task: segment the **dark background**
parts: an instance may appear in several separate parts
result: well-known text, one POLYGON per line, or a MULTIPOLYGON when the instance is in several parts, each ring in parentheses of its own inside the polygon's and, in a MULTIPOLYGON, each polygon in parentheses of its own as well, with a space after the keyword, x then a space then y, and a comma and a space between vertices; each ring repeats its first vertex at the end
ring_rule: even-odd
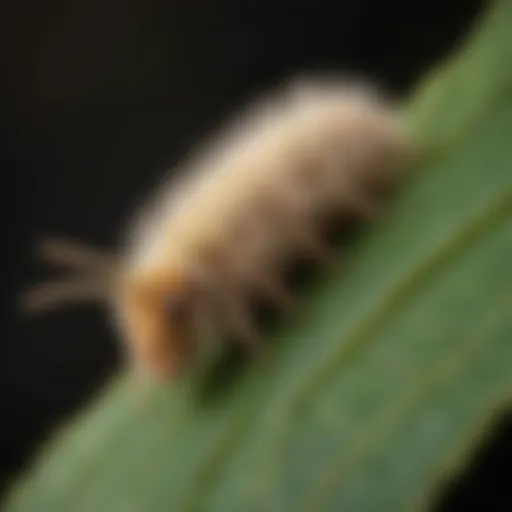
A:
MULTIPOLYGON (((26 1, 2 2, 0 34, 3 57, 2 101, 5 105, 2 144, 2 189, 7 192, 3 239, 6 325, 7 336, 3 337, 1 412, 1 476, 4 483, 20 469, 42 440, 97 389, 118 364, 117 340, 112 338, 102 309, 82 306, 23 322, 12 311, 12 294, 44 273, 32 260, 31 239, 40 232, 67 235, 101 246, 115 242, 127 216, 168 167, 184 156, 198 138, 210 132, 224 116, 264 87, 275 85, 297 72, 320 68, 362 71, 397 93, 405 93, 423 73, 451 50, 470 26, 484 2, 468 0, 390 0, 302 1, 170 0, 100 0, 26 1)), ((493 437, 464 476, 450 485, 438 510, 512 510, 506 479, 512 472, 512 421, 504 419, 493 437)))

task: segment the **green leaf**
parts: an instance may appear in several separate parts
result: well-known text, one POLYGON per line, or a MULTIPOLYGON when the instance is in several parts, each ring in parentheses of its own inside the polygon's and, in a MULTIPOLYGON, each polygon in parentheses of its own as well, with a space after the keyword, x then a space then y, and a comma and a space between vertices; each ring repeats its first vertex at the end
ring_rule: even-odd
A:
POLYGON ((11 488, 4 510, 48 512, 270 511, 347 510, 352 512, 416 510, 430 503, 442 481, 461 467, 512 397, 512 224, 512 70, 512 1, 497 1, 462 49, 421 85, 407 107, 415 130, 428 147, 442 149, 411 171, 411 178, 384 218, 364 231, 359 240, 344 249, 345 269, 318 280, 307 293, 302 317, 278 329, 270 365, 237 367, 232 381, 216 394, 205 394, 205 377, 197 375, 170 389, 149 389, 121 375, 49 444, 31 469, 11 488))

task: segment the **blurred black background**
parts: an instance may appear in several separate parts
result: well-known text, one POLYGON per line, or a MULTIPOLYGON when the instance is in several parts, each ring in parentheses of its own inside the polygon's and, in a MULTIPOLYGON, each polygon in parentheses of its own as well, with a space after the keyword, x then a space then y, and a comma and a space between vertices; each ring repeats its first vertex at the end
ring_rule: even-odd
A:
MULTIPOLYGON (((398 94, 406 93, 424 72, 455 47, 485 3, 477 0, 353 0, 339 1, 261 0, 254 2, 191 0, 20 0, 1 3, 0 33, 3 63, 2 189, 7 192, 3 245, 6 336, 2 337, 3 356, 1 403, 1 467, 3 484, 19 471, 45 436, 84 402, 120 364, 116 338, 112 338, 103 309, 91 307, 74 308, 22 322, 13 311, 13 293, 43 274, 32 258, 32 238, 39 233, 67 235, 106 247, 115 242, 127 216, 169 167, 181 159, 198 138, 212 131, 225 116, 264 87, 272 86, 298 72, 316 69, 338 69, 363 72, 398 94)), ((503 420, 496 434, 458 482, 452 483, 438 510, 512 510, 512 502, 506 479, 512 472, 511 420, 503 420)))

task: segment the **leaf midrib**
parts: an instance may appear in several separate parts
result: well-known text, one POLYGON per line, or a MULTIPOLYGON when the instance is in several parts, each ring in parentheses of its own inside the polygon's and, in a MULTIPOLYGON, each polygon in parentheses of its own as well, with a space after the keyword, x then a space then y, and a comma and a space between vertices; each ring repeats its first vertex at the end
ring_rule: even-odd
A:
POLYGON ((290 408, 297 408, 310 399, 326 381, 339 371, 340 364, 346 364, 349 359, 373 334, 402 304, 418 291, 424 281, 440 270, 490 229, 508 213, 512 210, 512 187, 508 187, 504 192, 495 196, 470 219, 453 232, 447 234, 437 246, 431 251, 404 276, 382 293, 382 298, 373 309, 362 315, 345 339, 345 343, 336 345, 314 369, 309 376, 302 379, 301 390, 297 392, 295 401, 290 404, 290 408))
MULTIPOLYGON (((289 403, 288 418, 293 417, 293 412, 313 396, 326 381, 339 370, 339 366, 346 363, 380 326, 383 321, 387 321, 391 313, 396 310, 418 290, 423 282, 462 252, 469 245, 482 236, 505 216, 512 205, 512 186, 497 195, 467 221, 445 237, 429 254, 413 267, 409 273, 382 293, 383 298, 374 309, 363 315, 347 337, 342 347, 338 346, 316 366, 309 377, 304 378, 295 399, 289 403)), ((197 471, 198 479, 194 479, 194 491, 183 510, 198 510, 198 502, 207 502, 213 481, 206 476, 213 473, 218 464, 229 457, 245 430, 244 426, 250 424, 250 420, 246 418, 223 432, 218 443, 197 471), (197 486, 198 481, 203 482, 201 486, 197 486)), ((286 430, 284 421, 282 433, 286 430)))
POLYGON ((488 345, 494 330, 501 326, 504 319, 509 318, 512 307, 512 287, 506 285, 504 290, 488 309, 483 319, 476 328, 477 332, 467 343, 457 344, 451 351, 449 356, 441 358, 438 363, 426 369, 416 385, 400 395, 397 399, 378 416, 375 423, 355 443, 349 452, 343 451, 341 456, 335 457, 333 463, 321 473, 312 486, 313 490, 305 501, 304 511, 324 510, 323 506, 330 497, 342 475, 352 470, 358 465, 362 464, 371 453, 373 449, 382 439, 407 413, 418 401, 427 397, 457 374, 462 373, 488 345))

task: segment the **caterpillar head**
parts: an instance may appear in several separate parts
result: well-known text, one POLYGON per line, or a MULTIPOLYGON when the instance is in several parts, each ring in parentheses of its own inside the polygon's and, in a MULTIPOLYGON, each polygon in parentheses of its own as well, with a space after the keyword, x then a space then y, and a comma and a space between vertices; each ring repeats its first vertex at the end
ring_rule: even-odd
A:
POLYGON ((196 282, 185 274, 164 268, 137 273, 133 273, 121 279, 115 303, 117 318, 131 359, 138 370, 157 378, 167 380, 185 369, 194 357, 198 346, 199 329, 201 324, 201 291, 196 282))
POLYGON ((166 270, 156 270, 136 272, 124 270, 117 259, 109 255, 74 242, 46 238, 38 246, 40 254, 46 262, 69 268, 75 272, 71 275, 35 285, 23 295, 22 308, 30 312, 41 312, 49 309, 86 301, 101 302, 111 307, 127 353, 137 370, 162 380, 167 380, 182 370, 194 355, 197 343, 201 309, 193 280, 179 273, 166 270))

